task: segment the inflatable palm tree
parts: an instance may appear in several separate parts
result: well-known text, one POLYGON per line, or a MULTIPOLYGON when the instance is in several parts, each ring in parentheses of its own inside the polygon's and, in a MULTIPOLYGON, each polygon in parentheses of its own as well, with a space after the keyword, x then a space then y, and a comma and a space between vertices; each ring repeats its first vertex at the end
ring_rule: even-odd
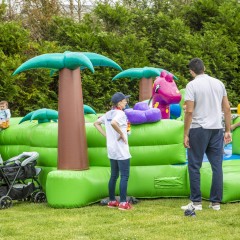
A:
MULTIPOLYGON (((161 72, 165 69, 150 67, 145 67, 143 68, 131 68, 123 71, 116 75, 113 79, 114 80, 121 78, 128 78, 128 76, 131 80, 136 79, 140 79, 139 84, 139 101, 142 101, 150 99, 152 96, 153 77, 155 77, 160 76, 161 72)), ((175 77, 174 75, 174 79, 178 79, 175 77)))
POLYGON ((45 54, 32 58, 21 65, 13 74, 14 75, 23 71, 36 68, 41 68, 56 69, 60 71, 59 74, 58 116, 58 169, 67 170, 83 170, 89 168, 87 153, 87 144, 85 126, 82 89, 80 69, 88 68, 94 73, 94 66, 107 66, 122 70, 119 65, 107 57, 94 53, 64 52, 66 53, 59 53, 45 54))

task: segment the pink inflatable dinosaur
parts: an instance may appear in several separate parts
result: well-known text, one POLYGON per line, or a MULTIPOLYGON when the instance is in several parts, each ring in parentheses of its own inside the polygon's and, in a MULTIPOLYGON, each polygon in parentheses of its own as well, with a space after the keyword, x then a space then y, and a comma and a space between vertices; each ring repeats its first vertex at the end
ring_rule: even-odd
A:
POLYGON ((176 104, 180 102, 181 100, 181 94, 178 89, 173 79, 173 75, 172 74, 168 74, 166 71, 162 71, 159 77, 156 78, 154 82, 152 94, 152 107, 155 108, 159 108, 161 112, 162 118, 163 119, 169 119, 170 117, 170 104, 176 104))

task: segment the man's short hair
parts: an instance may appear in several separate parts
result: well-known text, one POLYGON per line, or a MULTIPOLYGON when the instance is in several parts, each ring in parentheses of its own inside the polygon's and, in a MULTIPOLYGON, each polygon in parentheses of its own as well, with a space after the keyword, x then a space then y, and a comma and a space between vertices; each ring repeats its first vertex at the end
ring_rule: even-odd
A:
POLYGON ((191 70, 196 74, 198 75, 199 74, 205 73, 204 72, 205 69, 203 61, 199 58, 193 58, 190 62, 188 66, 190 70, 191 70))

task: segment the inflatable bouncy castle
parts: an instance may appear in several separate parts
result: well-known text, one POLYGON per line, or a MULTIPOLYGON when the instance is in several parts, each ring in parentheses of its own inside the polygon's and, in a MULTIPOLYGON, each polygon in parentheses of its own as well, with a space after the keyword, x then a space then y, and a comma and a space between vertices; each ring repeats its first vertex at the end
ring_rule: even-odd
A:
MULTIPOLYGON (((62 208, 82 207, 98 201, 108 196, 107 186, 110 174, 110 170, 106 147, 106 139, 94 128, 93 123, 97 118, 96 114, 84 114, 80 69, 87 68, 94 72, 93 66, 111 66, 121 71, 121 67, 108 58, 92 53, 78 53, 64 52, 66 53, 45 54, 29 60, 19 67, 14 74, 33 68, 47 68, 59 70, 59 112, 54 111, 38 110, 31 112, 23 118, 11 118, 11 127, 0 132, 0 153, 4 161, 23 152, 38 152, 39 156, 37 164, 42 170, 40 174, 40 181, 46 193, 48 203, 51 207, 62 208), (66 119, 71 119, 71 126, 66 119)), ((169 104, 179 103, 181 96, 178 90, 174 90, 178 99, 168 103, 164 97, 153 104, 164 105, 163 112, 160 108, 161 115, 167 116, 160 119, 155 118, 141 124, 132 125, 129 140, 130 151, 132 155, 128 191, 128 195, 138 198, 183 197, 189 197, 189 186, 186 153, 183 143, 183 121, 169 119, 171 115, 169 104)), ((240 128, 233 132, 233 152, 224 156, 224 183, 223 202, 240 201, 240 183, 239 179, 240 155, 240 128)), ((208 200, 210 192, 211 172, 210 165, 205 158, 201 172, 202 196, 208 200)), ((165 73, 159 78, 164 78, 165 84, 174 83, 172 77, 165 73)), ((153 92, 160 93, 158 85, 153 92)), ((240 121, 239 117, 234 121, 240 121)), ((148 115, 144 112, 146 119, 148 115)), ((160 94, 164 96, 165 92, 160 94)))
MULTIPOLYGON (((35 151, 39 153, 38 166, 42 168, 40 176, 40 181, 47 195, 48 204, 53 207, 65 207, 69 208, 76 207, 81 207, 98 201, 108 196, 107 184, 109 179, 110 174, 109 161, 107 157, 105 138, 100 135, 94 127, 92 122, 96 120, 97 116, 93 114, 85 115, 87 143, 88 147, 89 169, 83 171, 57 170, 57 153, 58 123, 53 121, 49 122, 40 123, 36 120, 28 121, 18 124, 22 118, 11 118, 11 127, 5 130, 0 133, 0 152, 4 160, 8 159, 22 152, 28 152, 35 151)), ((130 149, 132 156, 128 191, 128 195, 140 198, 177 197, 189 197, 189 188, 186 153, 182 143, 183 135, 183 122, 176 120, 162 120, 157 122, 137 125, 132 125, 129 140, 130 149)), ((224 174, 224 189, 223 202, 236 201, 240 200, 239 172, 240 168, 240 148, 239 144, 240 134, 240 129, 236 129, 233 134, 233 148, 238 153, 227 153, 223 164, 224 174)), ((205 160, 201 171, 202 187, 202 193, 204 198, 208 199, 209 197, 211 178, 211 171, 210 164, 205 160)), ((234 121, 240 121, 239 118, 234 121)))
MULTIPOLYGON (((103 198, 108 196, 107 185, 110 174, 109 162, 107 155, 105 138, 100 135, 94 127, 92 123, 86 123, 86 132, 90 170, 78 171, 57 170, 57 130, 58 124, 55 122, 39 123, 36 121, 28 121, 18 124, 20 119, 12 119, 11 127, 0 134, 0 151, 5 160, 20 152, 36 150, 39 154, 38 166, 42 168, 40 179, 47 194, 48 203, 54 207, 77 207, 98 201, 103 198)), ((166 120, 150 124, 134 125, 131 128, 131 134, 129 138, 130 150, 132 155, 131 164, 131 172, 129 182, 129 189, 128 194, 137 197, 175 197, 188 196, 189 193, 187 181, 187 170, 185 151, 182 143, 183 123, 179 121, 166 120)))

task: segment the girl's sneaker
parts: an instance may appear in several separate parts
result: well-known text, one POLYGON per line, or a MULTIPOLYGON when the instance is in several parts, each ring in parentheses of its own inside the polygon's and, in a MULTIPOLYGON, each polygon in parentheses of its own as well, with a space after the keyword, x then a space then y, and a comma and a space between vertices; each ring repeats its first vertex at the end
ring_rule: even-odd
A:
POLYGON ((109 201, 108 204, 109 209, 110 208, 114 208, 119 206, 119 203, 116 199, 115 201, 109 201))
POLYGON ((119 205, 118 209, 121 210, 130 210, 132 208, 130 204, 127 202, 121 202, 119 205))

